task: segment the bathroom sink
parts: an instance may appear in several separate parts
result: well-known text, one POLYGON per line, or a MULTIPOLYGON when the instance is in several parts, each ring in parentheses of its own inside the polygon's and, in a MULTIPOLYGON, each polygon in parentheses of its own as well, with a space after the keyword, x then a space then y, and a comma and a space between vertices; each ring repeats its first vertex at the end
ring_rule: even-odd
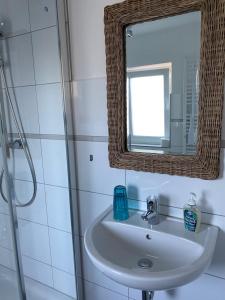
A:
POLYGON ((156 225, 150 225, 141 218, 141 212, 133 210, 129 211, 130 217, 128 220, 119 222, 113 219, 113 212, 111 206, 89 227, 85 233, 84 240, 86 250, 91 260, 96 267, 107 276, 117 282, 132 288, 143 290, 164 290, 174 288, 189 283, 198 277, 209 265, 211 261, 215 247, 218 233, 218 227, 207 225, 202 225, 199 234, 188 232, 184 229, 183 220, 175 218, 160 216, 160 224, 156 225))

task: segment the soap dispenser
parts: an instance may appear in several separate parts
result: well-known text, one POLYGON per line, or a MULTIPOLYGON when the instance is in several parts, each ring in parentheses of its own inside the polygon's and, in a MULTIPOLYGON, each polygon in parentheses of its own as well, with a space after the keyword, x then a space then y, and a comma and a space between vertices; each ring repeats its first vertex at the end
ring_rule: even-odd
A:
POLYGON ((201 212, 199 208, 196 203, 196 198, 197 198, 195 193, 190 193, 190 198, 186 205, 184 207, 184 221, 185 229, 192 232, 199 232, 201 220, 201 212))

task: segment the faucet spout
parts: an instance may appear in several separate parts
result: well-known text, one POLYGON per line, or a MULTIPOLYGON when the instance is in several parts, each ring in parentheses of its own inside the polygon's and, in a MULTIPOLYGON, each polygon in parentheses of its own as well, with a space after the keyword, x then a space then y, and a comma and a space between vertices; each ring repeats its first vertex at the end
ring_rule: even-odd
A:
POLYGON ((141 216, 144 221, 148 221, 149 217, 152 213, 151 211, 148 211, 143 214, 141 215, 143 216, 141 216))
POLYGON ((145 221, 149 221, 147 222, 151 225, 155 225, 159 224, 159 216, 158 205, 158 201, 157 197, 153 196, 149 196, 146 201, 147 205, 147 211, 142 215, 142 219, 145 221))

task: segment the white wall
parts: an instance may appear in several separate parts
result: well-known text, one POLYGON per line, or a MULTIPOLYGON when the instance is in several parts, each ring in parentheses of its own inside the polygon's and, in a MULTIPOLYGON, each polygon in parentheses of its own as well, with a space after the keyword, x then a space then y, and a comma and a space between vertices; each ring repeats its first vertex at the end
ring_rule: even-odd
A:
MULTIPOLYGON (((76 297, 70 214, 66 147, 64 138, 65 132, 63 116, 63 97, 61 85, 62 79, 58 43, 56 0, 0 0, 0 17, 5 19, 7 38, 5 42, 1 41, 1 50, 3 50, 8 84, 15 89, 10 88, 12 99, 17 98, 25 131, 29 136, 28 141, 36 172, 38 185, 37 196, 34 202, 30 207, 18 209, 20 241, 22 252, 24 274, 42 283, 73 297, 76 297)), ((25 202, 31 197, 33 188, 29 170, 22 150, 15 150, 14 155, 10 161, 10 169, 15 178, 15 190, 18 201, 25 202)), ((13 255, 10 235, 8 209, 5 203, 0 198, 0 218, 1 222, 0 229, 1 233, 0 242, 0 264, 13 268, 13 255)), ((13 133, 17 132, 13 123, 7 122, 13 133)))
MULTIPOLYGON (((225 244, 225 203, 224 199, 225 191, 224 150, 221 151, 221 173, 220 178, 214 181, 207 181, 182 177, 155 174, 131 171, 119 170, 109 168, 107 143, 105 137, 108 133, 107 128, 105 55, 104 40, 103 7, 114 2, 110 0, 69 0, 70 24, 72 48, 74 97, 73 101, 75 121, 75 132, 79 140, 74 144, 77 152, 79 201, 81 225, 81 241, 84 231, 93 219, 112 203, 113 187, 117 184, 127 185, 129 197, 140 201, 131 201, 129 205, 145 209, 145 198, 149 195, 156 192, 160 194, 162 211, 170 215, 182 216, 182 208, 187 199, 191 190, 199 196, 201 208, 204 212, 203 217, 204 221, 217 225, 221 228, 213 263, 204 275, 192 283, 175 290, 158 292, 155 296, 155 300, 195 300, 200 299, 209 300, 213 299, 224 300, 225 288, 225 258, 224 254, 225 244), (93 163, 88 160, 91 153, 94 157, 93 163)), ((85 286, 86 300, 121 300, 134 299, 141 300, 141 293, 118 284, 107 278, 93 266, 83 250, 83 266, 84 272, 82 276, 85 286)))

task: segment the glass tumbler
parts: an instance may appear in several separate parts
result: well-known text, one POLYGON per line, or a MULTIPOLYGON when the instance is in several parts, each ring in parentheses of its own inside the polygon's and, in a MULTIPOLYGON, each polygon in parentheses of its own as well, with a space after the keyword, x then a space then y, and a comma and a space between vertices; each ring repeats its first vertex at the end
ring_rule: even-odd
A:
POLYGON ((120 221, 128 219, 129 215, 128 210, 128 203, 126 189, 124 186, 119 185, 114 188, 114 198, 113 203, 114 219, 116 220, 120 220, 120 221))

